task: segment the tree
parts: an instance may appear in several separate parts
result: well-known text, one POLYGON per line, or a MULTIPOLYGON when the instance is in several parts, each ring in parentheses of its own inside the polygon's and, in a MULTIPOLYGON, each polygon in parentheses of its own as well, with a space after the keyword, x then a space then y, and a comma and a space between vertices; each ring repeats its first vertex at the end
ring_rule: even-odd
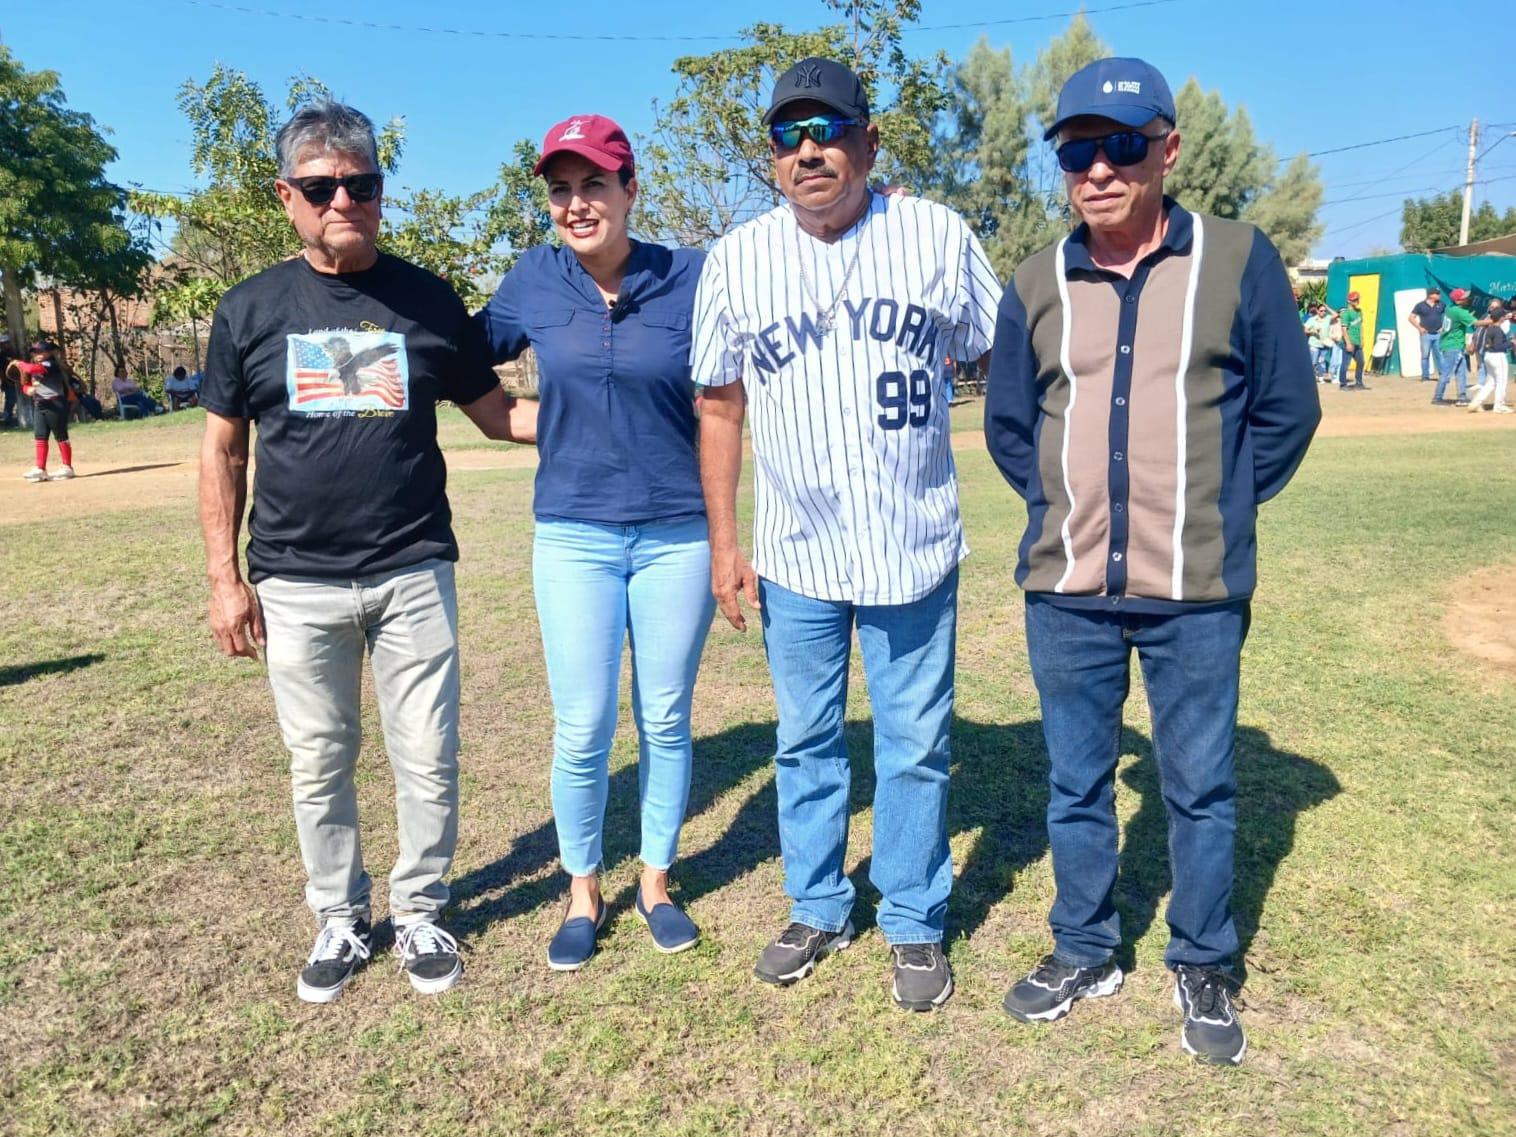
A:
POLYGON ((1192 77, 1174 97, 1182 139, 1181 158, 1164 189, 1189 208, 1228 219, 1240 218, 1257 224, 1279 249, 1286 264, 1302 261, 1323 230, 1315 220, 1323 194, 1318 171, 1303 154, 1292 160, 1281 175, 1273 147, 1258 142, 1245 107, 1230 111, 1218 92, 1205 93, 1192 77))
MULTIPOLYGON (((204 84, 185 82, 178 101, 193 135, 192 172, 207 184, 187 196, 142 192, 132 194, 133 208, 156 219, 173 222, 171 272, 154 305, 160 320, 179 322, 208 318, 222 295, 234 284, 301 250, 275 189, 278 163, 275 141, 282 114, 256 83, 240 72, 218 65, 204 84)), ((468 303, 482 303, 484 280, 507 269, 517 252, 550 233, 544 189, 529 172, 537 150, 528 142, 519 142, 495 185, 473 194, 453 195, 427 189, 386 191, 387 216, 378 241, 380 248, 422 265, 448 280, 468 303)), ((381 171, 391 180, 398 168, 404 141, 403 121, 395 117, 376 132, 381 171)), ((328 89, 315 78, 292 79, 284 104, 290 114, 312 100, 328 97, 328 89)))
POLYGON ((539 150, 530 140, 521 140, 514 147, 511 160, 501 165, 497 181, 486 189, 460 197, 429 190, 417 190, 404 199, 400 223, 387 223, 382 243, 386 250, 429 269, 450 282, 472 309, 483 305, 498 277, 509 269, 521 251, 551 239, 554 233, 548 210, 545 183, 532 173, 539 150))
POLYGON ((57 73, 49 71, 28 72, 4 45, 0 45, 0 275, 3 279, 7 330, 16 343, 24 338, 21 291, 42 276, 64 285, 131 294, 150 258, 124 225, 125 193, 106 179, 105 166, 117 157, 90 115, 68 108, 57 73))
POLYGON ((678 92, 666 106, 654 106, 660 124, 650 140, 643 140, 644 166, 639 228, 652 236, 691 245, 709 244, 736 224, 775 206, 782 198, 773 180, 769 148, 761 120, 774 79, 791 65, 810 55, 844 60, 863 80, 883 143, 876 176, 885 181, 928 168, 931 160, 931 123, 946 101, 941 81, 948 60, 940 53, 927 59, 910 58, 901 44, 902 30, 919 15, 919 0, 827 0, 828 7, 848 21, 805 32, 789 32, 779 24, 760 23, 743 30, 744 46, 675 60, 678 92))
MULTIPOLYGON (((1406 199, 1403 208, 1400 238, 1402 246, 1406 252, 1419 252, 1458 245, 1462 214, 1462 191, 1452 190, 1446 194, 1420 199, 1406 199)), ((1502 214, 1487 200, 1470 213, 1469 239, 1471 243, 1516 233, 1516 207, 1509 208, 1502 214)))
MULTIPOLYGON (((1066 233, 1074 221, 1052 149, 1042 143, 1042 131, 1055 120, 1058 91, 1075 71, 1112 53, 1081 13, 1030 64, 1016 73, 1009 50, 996 52, 982 39, 952 74, 949 112, 943 116, 934 149, 935 174, 926 178, 930 193, 964 213, 981 237, 996 269, 1006 277, 1022 259, 1066 233)), ((1164 188, 1189 208, 1228 218, 1244 218, 1261 226, 1291 264, 1304 257, 1321 232, 1315 218, 1322 197, 1318 171, 1301 155, 1279 173, 1273 149, 1257 141, 1245 110, 1230 113, 1218 93, 1205 94, 1192 79, 1176 95, 1176 111, 1183 141, 1180 163, 1164 188)))
MULTIPOLYGON (((230 286, 300 250, 300 242, 288 221, 274 187, 278 166, 275 142, 280 113, 255 82, 242 73, 218 64, 203 85, 187 80, 180 89, 178 104, 189 123, 193 140, 190 169, 206 186, 185 196, 139 191, 130 196, 134 210, 160 221, 169 220, 177 226, 171 245, 174 263, 184 270, 165 286, 158 299, 161 312, 198 312, 204 302, 213 306, 230 286), (193 282, 210 280, 210 287, 193 282), (176 294, 193 286, 193 293, 176 294)), ((403 146, 403 126, 397 118, 378 131, 381 170, 393 174, 403 146)), ((328 92, 319 82, 304 77, 293 80, 285 102, 290 112, 328 92)))
POLYGON ((933 166, 918 177, 924 192, 955 207, 979 236, 997 273, 1006 279, 1024 256, 1053 240, 1060 225, 1055 199, 1033 187, 1033 139, 1028 126, 1030 99, 1015 72, 1010 48, 995 51, 983 37, 951 74, 950 111, 937 137, 933 166))

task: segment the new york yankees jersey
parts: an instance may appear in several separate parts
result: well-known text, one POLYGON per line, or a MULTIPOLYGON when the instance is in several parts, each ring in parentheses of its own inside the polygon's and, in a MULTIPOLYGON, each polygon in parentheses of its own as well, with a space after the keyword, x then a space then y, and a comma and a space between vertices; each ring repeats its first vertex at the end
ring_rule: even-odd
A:
POLYGON ((1001 288, 979 242, 956 212, 923 199, 874 194, 862 219, 831 245, 803 232, 786 204, 729 232, 710 251, 696 292, 691 357, 693 380, 706 386, 745 383, 755 461, 754 569, 759 576, 807 597, 872 605, 909 603, 930 593, 968 552, 959 512, 945 379, 946 358, 975 360, 990 348, 1001 288))

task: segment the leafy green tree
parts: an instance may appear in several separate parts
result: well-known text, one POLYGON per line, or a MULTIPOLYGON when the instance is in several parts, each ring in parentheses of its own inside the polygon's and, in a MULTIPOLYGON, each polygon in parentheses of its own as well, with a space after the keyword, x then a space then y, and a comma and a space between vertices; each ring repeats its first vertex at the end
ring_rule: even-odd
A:
POLYGON ((150 257, 124 225, 126 195, 106 179, 105 166, 117 157, 90 115, 69 108, 55 71, 27 71, 7 48, 0 44, 0 271, 5 299, 6 326, 14 342, 23 340, 22 291, 42 276, 69 287, 111 290, 119 295, 133 295, 150 257))
POLYGON ((924 193, 956 207, 980 237, 997 272, 1005 279, 1026 255, 1053 240, 1063 223, 1058 211, 1058 199, 1033 187, 1034 142, 1028 126, 1030 100, 1014 69, 1010 48, 995 51, 983 37, 951 74, 950 107, 937 137, 932 165, 917 178, 924 193))
POLYGON ((775 78, 790 66, 809 55, 843 60, 858 73, 867 90, 882 142, 876 177, 893 181, 929 167, 932 156, 932 122, 947 100, 941 83, 948 60, 940 53, 924 60, 905 53, 901 32, 919 15, 919 0, 827 0, 828 7, 845 19, 812 31, 792 32, 777 24, 759 23, 743 31, 743 46, 675 60, 678 89, 670 103, 654 107, 660 124, 650 139, 643 141, 642 197, 638 227, 648 234, 690 245, 706 245, 737 224, 775 206, 782 198, 773 180, 768 142, 761 122, 775 78))
MULTIPOLYGON (((301 249, 273 185, 278 173, 276 134, 285 115, 330 92, 319 81, 304 76, 291 81, 283 112, 243 73, 218 65, 203 84, 188 81, 182 86, 178 103, 190 124, 193 140, 191 170, 206 185, 186 196, 140 192, 131 195, 134 210, 174 224, 170 277, 155 300, 159 319, 180 323, 208 317, 226 289, 301 249)), ((481 303, 488 278, 505 271, 518 251, 542 239, 552 229, 547 219, 545 191, 530 172, 536 151, 530 142, 518 143, 495 184, 472 194, 453 195, 427 189, 407 190, 393 187, 404 143, 403 122, 395 117, 377 131, 380 165, 387 178, 385 223, 379 238, 380 248, 424 266, 448 280, 468 303, 481 303)))
MULTIPOLYGON (((1419 252, 1458 245, 1462 213, 1462 192, 1454 189, 1446 194, 1420 199, 1406 199, 1403 208, 1400 240, 1405 252, 1419 252)), ((1516 232, 1516 207, 1509 208, 1502 214, 1487 200, 1470 213, 1469 243, 1484 241, 1516 232)))
MULTIPOLYGON (((980 235, 997 270, 1006 277, 1022 259, 1066 233, 1075 220, 1067 202, 1062 176, 1051 148, 1041 141, 1042 132, 1055 118, 1058 91, 1076 70, 1112 53, 1081 14, 1018 73, 1008 50, 996 52, 983 39, 952 72, 949 109, 942 119, 935 146, 936 173, 924 178, 928 192, 963 212, 980 235)), ((1246 111, 1229 112, 1218 93, 1205 94, 1192 79, 1176 94, 1176 111, 1184 143, 1179 163, 1165 189, 1191 209, 1255 222, 1272 238, 1288 262, 1301 260, 1321 232, 1315 218, 1322 197, 1318 172, 1302 155, 1280 172, 1273 150, 1256 139, 1246 111)))
POLYGON ((1280 174, 1275 150, 1257 139, 1245 107, 1230 111, 1218 91, 1204 92, 1192 77, 1174 96, 1183 143, 1179 162, 1164 189, 1188 208, 1226 218, 1241 218, 1257 224, 1273 240, 1287 264, 1303 260, 1322 231, 1316 219, 1323 194, 1318 172, 1304 155, 1296 156, 1280 174))
MULTIPOLYGON (((172 242, 175 263, 188 270, 164 287, 158 302, 162 312, 194 311, 208 299, 212 308, 229 287, 300 250, 300 242, 288 221, 273 185, 278 173, 275 139, 282 115, 257 83, 242 73, 218 64, 204 83, 184 82, 177 101, 192 133, 191 171, 206 185, 185 196, 147 192, 132 193, 133 210, 178 226, 172 242), (174 294, 193 285, 193 292, 180 298, 174 294), (210 288, 193 282, 210 280, 210 288)), ((397 118, 378 131, 381 168, 389 175, 396 169, 403 144, 403 126, 397 118)), ((292 82, 285 102, 289 112, 328 93, 319 82, 302 77, 292 82)))

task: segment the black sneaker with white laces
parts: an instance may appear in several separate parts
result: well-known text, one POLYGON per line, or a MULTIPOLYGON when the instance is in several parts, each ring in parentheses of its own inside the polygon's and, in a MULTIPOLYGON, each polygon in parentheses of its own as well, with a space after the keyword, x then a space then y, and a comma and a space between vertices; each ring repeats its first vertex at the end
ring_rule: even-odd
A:
POLYGON ((408 975, 412 987, 422 994, 437 994, 454 986, 461 977, 463 969, 456 939, 437 924, 426 919, 395 925, 396 951, 400 959, 400 966, 408 975))
POLYGON ((1180 1038, 1183 1049, 1203 1062, 1234 1066, 1241 1063, 1246 1053, 1247 1042, 1234 1001, 1239 983, 1229 972, 1221 968, 1179 965, 1175 970, 1176 982, 1174 1001, 1185 1017, 1180 1038))
POLYGON ((1032 971, 1009 990, 1003 1001, 1003 1008, 1013 1017, 1024 1022, 1054 1021, 1067 1014, 1076 999, 1111 996, 1120 990, 1123 980, 1122 970, 1112 960, 1095 967, 1078 967, 1065 964, 1050 953, 1042 959, 1032 971))
POLYGON ((809 976, 814 970, 817 962, 825 956, 849 947, 855 934, 850 920, 840 932, 830 932, 793 921, 780 936, 762 951, 755 968, 757 978, 767 983, 786 986, 809 976))
POLYGON ((328 920, 319 932, 306 965, 301 972, 297 984, 297 995, 303 1001, 314 1003, 328 1003, 337 1000, 359 966, 370 958, 372 946, 370 924, 360 917, 352 922, 328 920))
POLYGON ((891 944, 893 960, 893 979, 892 992, 895 1002, 902 1008, 915 1011, 929 1011, 944 1004, 953 992, 953 981, 950 967, 940 943, 891 944))

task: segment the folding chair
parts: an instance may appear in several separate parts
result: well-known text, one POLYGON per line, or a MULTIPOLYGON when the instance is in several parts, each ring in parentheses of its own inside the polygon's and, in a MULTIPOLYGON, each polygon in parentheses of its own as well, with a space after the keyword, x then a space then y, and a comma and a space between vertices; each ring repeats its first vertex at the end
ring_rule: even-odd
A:
POLYGON ((1368 369, 1370 374, 1382 374, 1387 371, 1391 355, 1394 349, 1396 338, 1396 331, 1392 329, 1386 329, 1378 332, 1373 347, 1368 369))

